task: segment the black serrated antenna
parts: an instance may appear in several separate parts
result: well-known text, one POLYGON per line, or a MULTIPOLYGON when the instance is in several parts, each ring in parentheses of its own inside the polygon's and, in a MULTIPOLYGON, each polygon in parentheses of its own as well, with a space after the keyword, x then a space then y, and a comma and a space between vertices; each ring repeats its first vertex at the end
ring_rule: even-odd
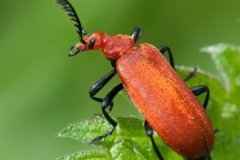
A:
POLYGON ((69 16, 71 17, 71 20, 75 22, 74 26, 76 26, 78 28, 77 33, 79 34, 80 42, 84 43, 82 44, 86 44, 86 43, 83 39, 83 38, 82 34, 86 35, 87 33, 86 34, 85 30, 83 34, 83 29, 78 16, 75 10, 71 4, 66 0, 58 0, 55 2, 63 6, 63 9, 67 11, 69 16))

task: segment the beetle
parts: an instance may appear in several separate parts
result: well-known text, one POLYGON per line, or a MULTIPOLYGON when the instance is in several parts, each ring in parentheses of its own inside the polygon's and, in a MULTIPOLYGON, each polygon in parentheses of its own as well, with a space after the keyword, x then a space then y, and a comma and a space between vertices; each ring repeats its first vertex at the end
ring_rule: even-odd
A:
POLYGON ((164 160, 153 138, 153 130, 155 130, 158 134, 169 147, 179 154, 188 159, 198 158, 203 159, 210 159, 210 152, 213 148, 214 142, 214 131, 210 120, 205 110, 209 100, 210 92, 207 86, 204 85, 188 88, 184 82, 193 76, 195 71, 191 72, 187 78, 183 80, 179 77, 175 71, 173 57, 170 48, 164 45, 158 48, 146 43, 136 46, 136 41, 140 38, 141 30, 137 26, 130 35, 126 35, 120 34, 112 36, 105 34, 104 32, 98 31, 92 34, 88 34, 83 28, 81 24, 78 16, 72 5, 66 0, 57 0, 57 3, 61 4, 71 18, 75 23, 80 40, 75 46, 71 47, 69 56, 75 56, 81 51, 97 50, 101 49, 103 54, 111 63, 113 70, 108 73, 97 81, 91 88, 89 92, 91 98, 96 101, 101 103, 102 114, 113 127, 105 134, 95 138, 88 144, 96 143, 100 140, 112 134, 117 124, 109 115, 113 107, 113 100, 119 91, 125 89, 132 102, 138 109, 145 119, 144 126, 147 135, 149 136, 154 149, 159 159, 164 160), (117 73, 122 82, 116 86, 103 98, 94 97, 117 73), (207 93, 203 104, 200 103, 196 96, 207 93), (169 64, 163 55, 166 51, 169 55, 169 60, 169 64))

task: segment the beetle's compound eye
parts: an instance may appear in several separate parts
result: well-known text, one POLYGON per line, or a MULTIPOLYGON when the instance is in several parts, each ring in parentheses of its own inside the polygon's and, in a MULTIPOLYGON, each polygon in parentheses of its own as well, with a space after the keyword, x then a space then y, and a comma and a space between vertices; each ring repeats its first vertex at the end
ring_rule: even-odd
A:
POLYGON ((92 50, 94 46, 96 40, 95 40, 93 37, 90 41, 88 48, 88 49, 92 50))

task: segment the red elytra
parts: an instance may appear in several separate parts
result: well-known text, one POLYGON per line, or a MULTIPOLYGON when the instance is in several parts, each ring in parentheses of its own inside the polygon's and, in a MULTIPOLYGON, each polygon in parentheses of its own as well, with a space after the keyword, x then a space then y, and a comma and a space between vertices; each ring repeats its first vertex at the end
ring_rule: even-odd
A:
POLYGON ((131 100, 149 123, 164 141, 167 145, 181 155, 188 158, 194 158, 199 157, 205 153, 206 149, 213 150, 214 136, 213 128, 205 110, 192 92, 179 77, 169 64, 168 64, 163 56, 157 52, 156 48, 148 44, 142 44, 125 57, 117 59, 117 68, 118 74, 131 100))
MULTIPOLYGON (((73 13, 69 15, 75 18, 76 25, 79 29, 80 41, 71 49, 70 56, 76 55, 79 51, 97 50, 101 49, 104 56, 110 60, 115 62, 115 68, 121 80, 123 86, 131 100, 150 125, 159 135, 169 147, 184 157, 189 158, 197 158, 212 150, 214 143, 214 133, 212 125, 208 116, 204 108, 195 95, 186 85, 182 79, 177 74, 172 67, 166 60, 156 47, 149 44, 141 44, 137 47, 134 37, 120 34, 113 36, 108 35, 102 32, 96 32, 92 34, 87 34, 82 28, 76 13, 70 3, 66 0, 58 0, 58 3, 62 4, 68 12, 73 13), (83 32, 86 36, 82 38, 83 32)), ((99 136, 96 141, 97 141, 107 136, 99 136)))

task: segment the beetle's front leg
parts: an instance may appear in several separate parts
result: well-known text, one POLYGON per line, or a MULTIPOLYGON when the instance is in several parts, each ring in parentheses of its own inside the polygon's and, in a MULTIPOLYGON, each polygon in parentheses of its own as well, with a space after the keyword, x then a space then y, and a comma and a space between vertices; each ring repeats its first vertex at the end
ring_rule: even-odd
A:
MULTIPOLYGON (((89 92, 90 98, 97 102, 102 103, 104 99, 102 98, 95 97, 96 94, 111 80, 116 73, 117 73, 115 69, 114 69, 101 78, 96 82, 94 84, 91 88, 89 92)), ((114 105, 112 101, 109 105, 110 107, 108 111, 108 113, 110 113, 114 105)))

